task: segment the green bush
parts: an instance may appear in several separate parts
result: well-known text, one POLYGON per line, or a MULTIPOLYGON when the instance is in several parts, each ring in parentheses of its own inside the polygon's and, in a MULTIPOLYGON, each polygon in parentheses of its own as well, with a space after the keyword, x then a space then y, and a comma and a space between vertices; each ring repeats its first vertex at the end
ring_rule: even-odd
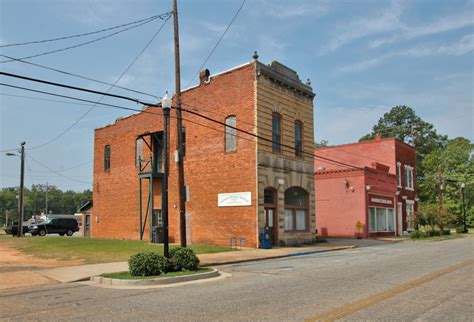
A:
POLYGON ((430 230, 432 231, 428 231, 427 233, 429 237, 437 236, 441 236, 442 234, 442 232, 440 231, 430 230))
POLYGON ((131 257, 128 262, 129 266, 129 271, 131 275, 136 276, 154 276, 162 274, 167 272, 168 266, 168 260, 163 256, 157 253, 152 252, 148 251, 149 252, 142 252, 132 256, 131 257))
POLYGON ((457 234, 461 234, 464 233, 464 227, 458 227, 457 229, 456 227, 456 232, 457 234))
POLYGON ((171 249, 170 254, 170 264, 171 268, 175 271, 186 271, 184 270, 196 271, 199 266, 199 260, 192 249, 178 247, 171 249))
POLYGON ((412 239, 416 239, 425 238, 426 236, 425 232, 419 230, 415 230, 410 233, 410 238, 412 239))
POLYGON ((450 235, 451 233, 452 232, 448 229, 444 230, 442 230, 441 233, 443 235, 450 235))

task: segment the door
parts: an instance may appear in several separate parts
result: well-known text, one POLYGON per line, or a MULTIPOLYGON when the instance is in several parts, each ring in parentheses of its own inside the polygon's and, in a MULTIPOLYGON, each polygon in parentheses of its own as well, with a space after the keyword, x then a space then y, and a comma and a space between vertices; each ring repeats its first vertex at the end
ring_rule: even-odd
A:
POLYGON ((85 223, 83 227, 84 231, 84 237, 89 238, 90 236, 90 215, 86 215, 85 218, 85 223))
POLYGON ((276 219, 275 220, 276 211, 275 213, 275 208, 265 208, 265 226, 269 228, 269 233, 272 239, 272 245, 276 245, 277 238, 277 227, 275 227, 276 219))
POLYGON ((398 235, 401 236, 403 235, 403 228, 402 211, 403 207, 401 202, 398 202, 397 217, 397 225, 398 235))

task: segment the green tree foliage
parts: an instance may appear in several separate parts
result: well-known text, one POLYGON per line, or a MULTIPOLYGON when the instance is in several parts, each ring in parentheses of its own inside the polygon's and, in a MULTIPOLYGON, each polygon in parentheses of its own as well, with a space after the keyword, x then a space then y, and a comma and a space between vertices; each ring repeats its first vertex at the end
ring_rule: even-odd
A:
MULTIPOLYGON (((411 107, 403 105, 393 107, 390 111, 384 114, 379 120, 377 124, 373 126, 371 133, 362 137, 359 141, 364 141, 374 139, 377 134, 383 137, 395 137, 415 147, 417 152, 417 168, 416 170, 417 178, 424 178, 424 174, 423 159, 432 152, 445 146, 448 140, 447 136, 438 134, 433 124, 423 121, 415 112, 411 107)), ((425 194, 421 193, 420 197, 423 201, 425 194)))
POLYGON ((465 138, 459 137, 448 141, 445 147, 433 150, 430 154, 425 157, 422 163, 425 175, 423 179, 418 182, 419 191, 423 194, 423 199, 428 203, 435 204, 439 204, 440 190, 442 190, 443 208, 446 214, 454 214, 458 224, 462 223, 462 206, 461 183, 465 183, 464 195, 467 218, 471 225, 474 224, 474 146, 471 141, 465 138))
MULTIPOLYGON (((38 215, 45 211, 46 203, 46 191, 48 198, 48 212, 55 214, 74 214, 81 205, 92 199, 92 191, 88 190, 77 192, 70 190, 64 192, 56 187, 51 185, 47 186, 42 184, 37 184, 25 189, 24 193, 25 213, 25 218, 30 218, 34 215, 38 215)), ((3 225, 5 220, 5 211, 8 211, 9 221, 18 219, 18 201, 17 197, 19 193, 19 187, 10 187, 8 188, 2 188, 0 192, 0 225, 3 225)))

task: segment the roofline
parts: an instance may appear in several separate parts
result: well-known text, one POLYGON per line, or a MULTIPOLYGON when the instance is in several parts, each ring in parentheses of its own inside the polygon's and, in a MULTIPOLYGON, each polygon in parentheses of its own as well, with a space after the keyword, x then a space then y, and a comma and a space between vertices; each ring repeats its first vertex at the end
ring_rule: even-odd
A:
POLYGON ((415 147, 412 146, 395 137, 387 137, 389 138, 375 139, 358 142, 348 143, 337 145, 322 147, 315 147, 315 150, 322 150, 347 146, 357 145, 362 144, 370 144, 377 143, 385 141, 389 141, 393 140, 394 141, 402 144, 416 151, 415 147))

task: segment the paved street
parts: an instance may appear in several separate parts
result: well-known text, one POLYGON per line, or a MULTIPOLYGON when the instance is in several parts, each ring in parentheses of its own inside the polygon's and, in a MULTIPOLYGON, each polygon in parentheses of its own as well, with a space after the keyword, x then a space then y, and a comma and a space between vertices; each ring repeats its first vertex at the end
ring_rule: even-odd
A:
POLYGON ((377 244, 373 246, 335 252, 220 266, 220 270, 233 274, 229 278, 197 284, 166 288, 130 289, 111 289, 80 283, 52 285, 29 289, 0 293, 0 316, 5 320, 154 320, 174 321, 195 320, 201 321, 218 320, 285 320, 289 321, 342 319, 347 320, 399 320, 472 321, 474 314, 472 299, 474 295, 474 237, 432 242, 410 242, 377 244))

